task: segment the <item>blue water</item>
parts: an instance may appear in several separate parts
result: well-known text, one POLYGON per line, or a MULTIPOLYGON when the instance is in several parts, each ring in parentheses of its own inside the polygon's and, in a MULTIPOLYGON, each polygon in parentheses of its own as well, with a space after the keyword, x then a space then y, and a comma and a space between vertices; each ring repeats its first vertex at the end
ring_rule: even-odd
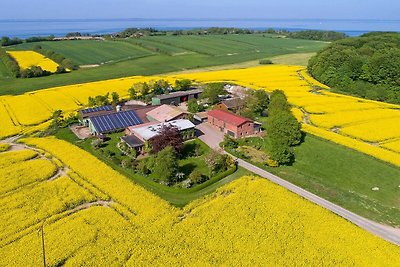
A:
POLYGON ((213 27, 233 27, 255 29, 257 30, 270 28, 291 30, 294 31, 306 29, 327 30, 333 30, 345 33, 350 36, 357 36, 370 31, 395 31, 400 32, 400 20, 336 20, 314 19, 267 19, 263 20, 257 19, 223 19, 225 20, 212 19, 208 20, 204 19, 107 19, 77 20, 64 20, 0 20, 0 36, 4 36, 24 38, 35 36, 45 36, 49 35, 62 36, 69 32, 77 32, 93 34, 101 34, 117 32, 129 27, 152 27, 161 30, 170 30, 200 28, 213 27))

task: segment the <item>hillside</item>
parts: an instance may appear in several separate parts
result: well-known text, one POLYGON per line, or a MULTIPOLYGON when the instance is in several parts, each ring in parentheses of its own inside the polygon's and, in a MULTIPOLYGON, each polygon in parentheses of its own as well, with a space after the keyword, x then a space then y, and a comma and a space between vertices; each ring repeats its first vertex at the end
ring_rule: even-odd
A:
MULTIPOLYGON (((0 63, 0 95, 9 94, 15 95, 34 90, 64 85, 88 82, 137 75, 151 75, 197 68, 230 64, 252 61, 281 55, 313 53, 326 46, 324 42, 284 38, 280 38, 276 35, 260 35, 256 34, 248 35, 179 36, 148 36, 141 38, 133 38, 119 39, 115 41, 62 41, 27 43, 7 47, 7 50, 28 50, 39 44, 45 49, 52 50, 83 66, 81 69, 64 74, 32 79, 14 79, 8 76, 0 63)), ((308 54, 307 58, 312 54, 308 54)))
POLYGON ((349 38, 335 42, 318 52, 318 54, 310 60, 308 67, 309 72, 319 81, 328 85, 341 92, 370 99, 400 104, 400 33, 369 33, 357 38, 349 38))

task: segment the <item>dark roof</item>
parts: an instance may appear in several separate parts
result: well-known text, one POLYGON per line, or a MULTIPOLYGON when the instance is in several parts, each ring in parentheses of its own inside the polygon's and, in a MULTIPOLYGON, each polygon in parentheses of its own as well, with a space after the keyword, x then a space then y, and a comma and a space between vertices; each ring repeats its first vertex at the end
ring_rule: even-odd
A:
POLYGON ((159 95, 154 97, 155 98, 157 98, 161 100, 173 98, 184 96, 187 96, 201 93, 204 91, 201 89, 192 89, 194 90, 180 91, 176 92, 172 92, 168 94, 159 95))
POLYGON ((83 114, 87 114, 100 111, 112 111, 113 109, 114 108, 110 105, 105 105, 107 106, 102 106, 90 108, 85 109, 81 110, 82 115, 83 114))
POLYGON ((91 117, 90 120, 98 133, 106 133, 124 129, 131 126, 143 123, 143 122, 137 115, 134 111, 121 111, 121 112, 91 117))
POLYGON ((227 99, 220 102, 227 107, 229 109, 235 109, 241 107, 243 107, 245 103, 243 102, 245 101, 239 98, 233 98, 231 99, 227 99))
POLYGON ((239 126, 247 122, 252 122, 252 120, 239 116, 230 112, 229 112, 222 110, 212 110, 208 112, 208 116, 210 116, 227 123, 235 126, 239 126))
POLYGON ((128 146, 132 148, 144 146, 144 142, 139 139, 135 136, 133 135, 129 135, 131 136, 122 136, 121 139, 125 142, 126 142, 128 146))
POLYGON ((144 106, 134 109, 137 115, 144 123, 149 121, 147 117, 147 113, 154 109, 158 108, 161 105, 154 105, 152 106, 144 106))

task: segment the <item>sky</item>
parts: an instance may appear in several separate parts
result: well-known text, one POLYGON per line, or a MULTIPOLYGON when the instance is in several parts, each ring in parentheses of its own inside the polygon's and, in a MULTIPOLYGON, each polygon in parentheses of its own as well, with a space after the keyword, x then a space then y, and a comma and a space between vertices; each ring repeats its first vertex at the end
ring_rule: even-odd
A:
POLYGON ((54 0, 17 0, 12 1, 4 1, 1 5, 3 11, 0 20, 13 19, 104 19, 127 18, 144 18, 153 19, 170 18, 205 19, 209 18, 216 19, 332 19, 377 19, 400 20, 400 1, 394 0, 332 0, 328 1, 318 0, 193 0, 70 0, 63 1, 54 0))

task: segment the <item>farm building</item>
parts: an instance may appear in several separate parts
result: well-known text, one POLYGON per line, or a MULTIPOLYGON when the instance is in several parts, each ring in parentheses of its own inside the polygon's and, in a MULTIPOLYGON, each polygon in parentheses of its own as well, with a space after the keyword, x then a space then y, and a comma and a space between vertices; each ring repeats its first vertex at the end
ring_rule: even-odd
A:
POLYGON ((133 148, 140 152, 142 152, 144 144, 147 141, 158 135, 163 126, 170 126, 175 127, 179 130, 182 135, 186 140, 194 138, 195 134, 195 125, 188 120, 184 119, 175 120, 168 122, 164 123, 150 122, 145 124, 127 127, 125 131, 125 136, 121 137, 121 140, 125 142, 130 148, 133 148))
POLYGON ((164 104, 148 112, 147 113, 147 119, 151 121, 166 122, 179 119, 187 119, 188 116, 187 113, 178 107, 164 104))
POLYGON ((96 135, 100 134, 116 132, 121 131, 130 126, 142 124, 143 122, 139 117, 135 111, 129 110, 131 111, 124 111, 116 112, 109 114, 102 115, 90 117, 88 120, 88 124, 90 133, 96 135))
POLYGON ((84 125, 88 126, 89 124, 89 118, 91 117, 109 114, 114 113, 115 111, 111 105, 105 105, 107 106, 102 106, 89 108, 81 110, 79 113, 81 121, 84 125))
POLYGON ((256 134, 261 131, 261 125, 251 120, 223 110, 212 110, 208 112, 208 124, 212 127, 219 130, 219 131, 229 135, 235 138, 239 138, 248 136, 256 134))
POLYGON ((152 105, 161 105, 165 104, 172 105, 177 105, 184 102, 187 102, 188 100, 193 98, 198 99, 203 91, 202 89, 192 89, 192 90, 173 92, 172 92, 168 94, 159 95, 152 98, 152 105))
POLYGON ((240 110, 244 107, 245 103, 245 102, 243 99, 239 98, 231 98, 222 101, 216 105, 216 108, 219 109, 223 110, 228 111, 236 112, 240 110))
POLYGON ((201 122, 206 122, 208 118, 208 113, 205 111, 201 112, 199 112, 195 113, 193 117, 196 121, 201 122))

